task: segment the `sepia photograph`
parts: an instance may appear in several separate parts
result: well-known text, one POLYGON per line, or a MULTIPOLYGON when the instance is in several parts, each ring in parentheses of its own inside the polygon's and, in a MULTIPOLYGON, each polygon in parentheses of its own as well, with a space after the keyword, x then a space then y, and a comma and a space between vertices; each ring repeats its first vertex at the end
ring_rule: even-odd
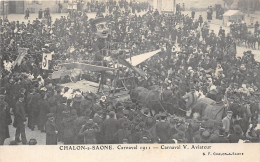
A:
MULTIPOLYGON (((170 150, 187 149, 211 149, 211 144, 220 144, 235 143, 240 146, 260 142, 260 33, 260 0, 100 0, 20 0, 14 1, 0 0, 0 144, 3 150, 8 145, 17 145, 11 148, 23 147, 25 145, 42 145, 59 145, 56 150, 129 150, 140 149, 140 151, 148 149, 170 150)), ((223 156, 229 153, 202 153, 206 155, 223 156)), ((244 153, 232 152, 232 156, 242 156, 244 153)))

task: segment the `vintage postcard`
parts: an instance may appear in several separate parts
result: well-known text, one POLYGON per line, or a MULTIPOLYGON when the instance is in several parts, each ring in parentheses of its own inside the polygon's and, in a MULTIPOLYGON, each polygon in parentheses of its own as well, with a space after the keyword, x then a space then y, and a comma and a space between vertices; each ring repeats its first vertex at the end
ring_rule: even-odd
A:
POLYGON ((146 161, 245 161, 260 162, 260 137, 260 24, 260 0, 213 0, 209 1, 199 0, 15 0, 0 0, 0 150, 0 162, 13 161, 146 161))

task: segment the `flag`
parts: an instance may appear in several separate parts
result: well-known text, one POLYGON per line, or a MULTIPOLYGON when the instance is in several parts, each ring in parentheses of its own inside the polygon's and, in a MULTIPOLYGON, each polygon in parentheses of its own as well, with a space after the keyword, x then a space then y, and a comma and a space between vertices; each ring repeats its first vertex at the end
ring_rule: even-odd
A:
POLYGON ((22 62, 23 59, 27 53, 28 49, 29 48, 20 48, 19 46, 18 50, 18 54, 19 54, 15 61, 14 61, 13 66, 14 68, 17 64, 19 66, 22 62))
POLYGON ((45 54, 47 53, 43 53, 42 62, 42 69, 48 70, 49 68, 49 60, 52 60, 52 54, 51 53, 45 54))

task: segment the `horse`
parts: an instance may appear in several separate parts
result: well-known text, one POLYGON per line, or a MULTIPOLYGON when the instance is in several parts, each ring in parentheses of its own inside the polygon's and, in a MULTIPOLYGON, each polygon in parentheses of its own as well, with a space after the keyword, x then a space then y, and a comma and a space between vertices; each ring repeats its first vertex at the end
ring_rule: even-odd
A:
POLYGON ((147 108, 149 108, 151 114, 153 115, 152 111, 153 111, 157 114, 160 112, 166 112, 170 114, 176 114, 182 116, 186 115, 186 109, 184 100, 176 95, 170 90, 163 90, 160 88, 156 87, 150 88, 152 89, 147 89, 143 87, 137 87, 130 91, 130 97, 132 101, 133 102, 147 108))
MULTIPOLYGON (((205 96, 201 97, 198 97, 198 99, 194 101, 190 108, 188 111, 187 116, 191 116, 195 113, 199 113, 200 117, 202 118, 206 118, 214 120, 221 121, 225 113, 225 107, 223 103, 214 101, 214 100, 205 96)), ((189 97, 187 102, 188 102, 192 103, 193 102, 189 101, 190 99, 190 98, 189 97)))

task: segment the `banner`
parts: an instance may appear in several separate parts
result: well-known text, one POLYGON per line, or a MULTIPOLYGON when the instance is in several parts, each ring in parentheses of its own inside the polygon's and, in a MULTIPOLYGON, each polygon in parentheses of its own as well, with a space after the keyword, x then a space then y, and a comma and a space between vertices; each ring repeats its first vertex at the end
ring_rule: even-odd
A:
POLYGON ((42 69, 48 70, 49 68, 49 60, 52 60, 52 54, 51 53, 45 54, 47 53, 43 53, 42 62, 42 69))
POLYGON ((18 50, 18 54, 19 54, 14 63, 13 64, 13 69, 17 64, 19 66, 22 62, 22 61, 25 56, 26 55, 27 55, 28 48, 20 48, 19 46, 18 50))

